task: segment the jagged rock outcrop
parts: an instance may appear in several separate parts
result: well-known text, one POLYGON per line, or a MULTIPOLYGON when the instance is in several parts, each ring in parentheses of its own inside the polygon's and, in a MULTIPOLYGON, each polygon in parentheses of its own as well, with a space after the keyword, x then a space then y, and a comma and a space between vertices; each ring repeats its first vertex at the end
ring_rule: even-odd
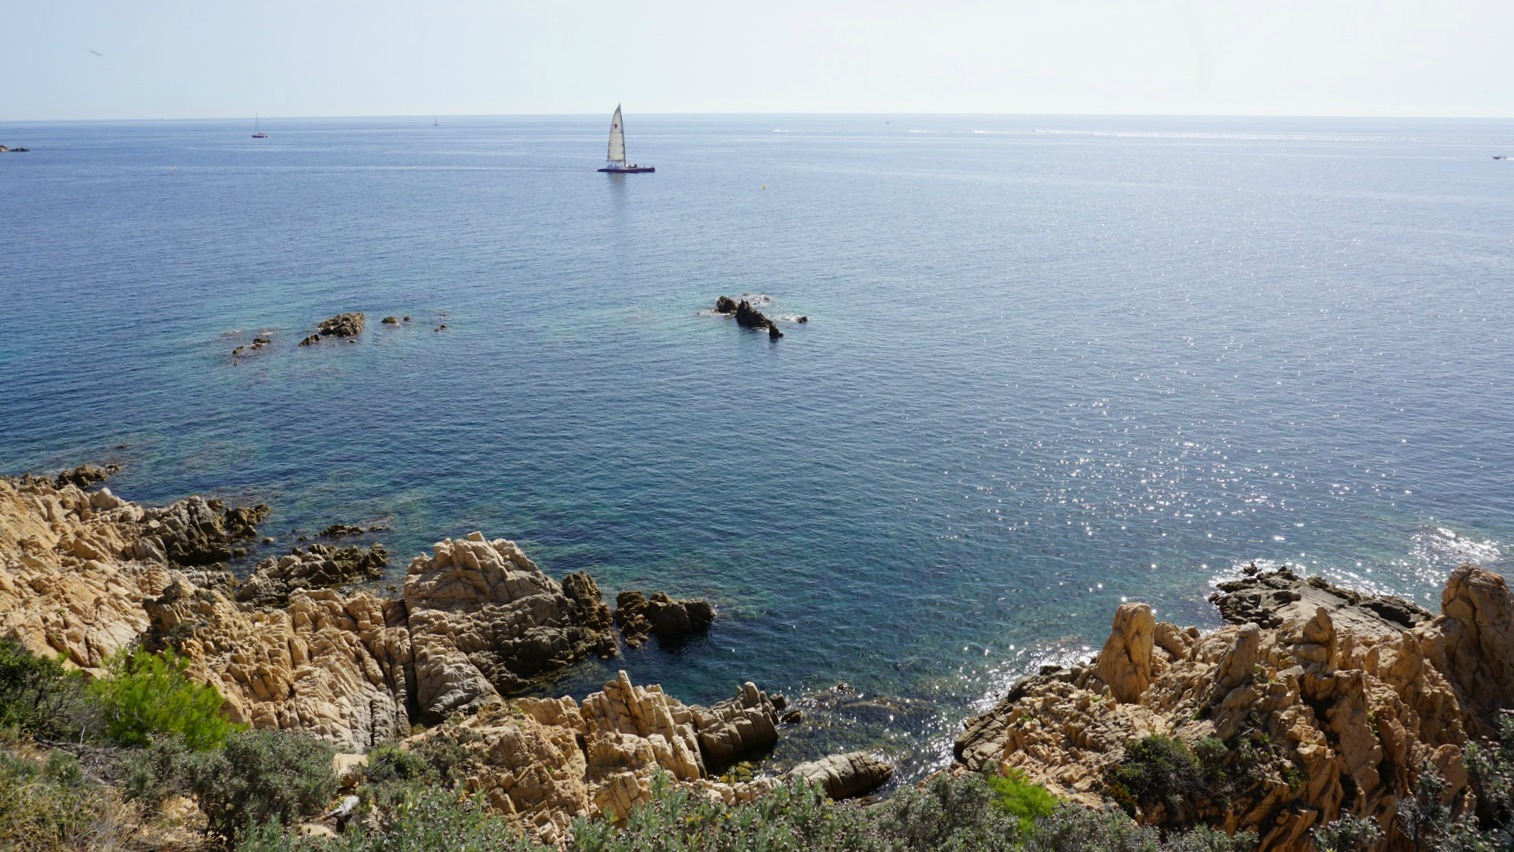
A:
POLYGON ((415 688, 410 640, 404 603, 367 594, 344 596, 332 590, 303 590, 292 592, 285 609, 261 609, 235 603, 227 593, 199 587, 177 576, 160 596, 143 603, 152 625, 147 644, 171 646, 191 661, 190 673, 218 688, 233 719, 253 726, 305 732, 326 740, 344 750, 359 751, 410 732, 415 688))
MULTIPOLYGON (((740 327, 767 331, 771 339, 781 338, 783 334, 776 324, 760 311, 750 299, 744 298, 738 302, 727 296, 719 296, 716 301, 715 312, 720 314, 733 316, 740 327)), ((757 301, 766 301, 766 297, 757 297, 757 301)))
POLYGON ((419 556, 409 566, 404 592, 415 659, 418 704, 422 720, 433 722, 522 690, 535 677, 560 668, 594 653, 609 656, 616 652, 610 614, 592 580, 584 575, 570 581, 573 595, 541 571, 514 543, 503 539, 488 541, 478 532, 464 539, 439 542, 431 557, 419 556))
MULTIPOLYGON (((623 671, 616 678, 578 704, 571 699, 518 699, 484 707, 458 723, 441 726, 404 742, 408 749, 423 749, 435 739, 445 739, 450 749, 462 754, 460 773, 469 792, 481 792, 497 811, 515 816, 548 844, 562 840, 573 816, 580 814, 604 814, 619 818, 650 799, 653 771, 660 768, 677 780, 728 802, 747 801, 777 786, 776 779, 763 779, 743 784, 726 784, 713 779, 700 747, 705 734, 729 740, 733 715, 682 703, 664 694, 658 686, 634 686, 623 671)), ((750 700, 765 701, 765 695, 748 683, 730 703, 745 707, 750 700)))
POLYGON ((1022 770, 1060 795, 1097 807, 1123 795, 1113 775, 1134 742, 1156 734, 1209 750, 1206 759, 1221 762, 1227 789, 1179 805, 1123 801, 1141 822, 1164 825, 1197 818, 1230 831, 1255 830, 1263 848, 1294 848, 1306 841, 1308 831, 1347 812, 1378 822, 1389 848, 1402 842, 1394 814, 1428 765, 1447 779, 1446 802, 1464 807, 1468 781, 1460 750, 1469 737, 1493 731, 1498 709, 1514 706, 1514 598, 1501 576, 1467 565, 1452 573, 1437 617, 1402 599, 1365 596, 1287 571, 1257 572, 1221 586, 1215 601, 1231 625, 1207 634, 1141 618, 1142 605, 1121 606, 1105 649, 1088 666, 1050 667, 1017 683, 992 711, 970 721, 955 745, 958 762, 973 769, 992 762, 1022 770))
POLYGON ((38 653, 65 653, 75 665, 95 669, 114 651, 137 641, 178 648, 190 661, 192 674, 220 689, 234 718, 260 727, 307 731, 352 751, 407 733, 414 722, 493 700, 586 655, 615 651, 612 616, 592 578, 573 574, 561 585, 546 576, 509 541, 486 542, 480 534, 438 544, 434 557, 416 557, 399 600, 314 588, 368 575, 384 560, 380 549, 334 548, 322 544, 261 565, 237 597, 229 573, 204 566, 230 553, 233 534, 246 534, 267 509, 245 514, 195 496, 164 507, 144 507, 119 499, 106 488, 89 494, 74 485, 28 477, 0 480, 0 637, 14 638, 38 653))
POLYGON ((1148 605, 1140 603, 1122 604, 1116 611, 1111 632, 1095 663, 1096 674, 1107 685, 1118 702, 1137 702, 1151 681, 1155 623, 1152 611, 1148 605))
POLYGON ((259 562, 248 579, 235 589, 235 601, 263 606, 288 606, 290 594, 297 590, 327 589, 376 579, 382 576, 388 561, 388 551, 380 544, 373 544, 366 549, 355 547, 337 547, 321 544, 313 544, 305 549, 296 548, 291 553, 259 562))
POLYGON ((831 755, 816 761, 801 763, 789 772, 821 787, 832 800, 841 800, 867 794, 887 783, 893 777, 893 765, 864 752, 853 752, 848 754, 831 755))
POLYGON ((168 506, 143 508, 134 540, 124 555, 135 559, 166 563, 180 567, 202 566, 226 561, 238 555, 237 543, 256 537, 256 525, 264 519, 270 510, 266 505, 227 508, 221 501, 193 495, 168 506))
POLYGON ((673 599, 663 592, 653 593, 650 598, 640 591, 633 590, 619 593, 616 598, 615 623, 630 646, 637 647, 644 643, 651 634, 666 636, 683 636, 707 631, 715 619, 713 607, 704 599, 673 599))

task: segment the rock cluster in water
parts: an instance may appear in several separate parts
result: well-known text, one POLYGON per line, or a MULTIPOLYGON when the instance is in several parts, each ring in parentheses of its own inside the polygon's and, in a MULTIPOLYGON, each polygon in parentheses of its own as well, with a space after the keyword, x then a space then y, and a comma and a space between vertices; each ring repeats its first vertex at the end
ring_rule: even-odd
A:
POLYGON ((1395 813, 1428 766, 1447 779, 1446 803, 1465 808, 1469 783, 1460 748, 1471 739, 1493 733, 1500 708, 1514 707, 1514 596, 1501 576, 1467 564, 1453 571, 1442 597, 1441 615, 1434 616, 1404 599, 1363 595, 1287 571, 1259 572, 1221 586, 1214 599, 1230 625, 1207 634, 1156 620, 1146 604, 1124 604, 1116 611, 1110 636, 1098 656, 1084 665, 1049 668, 1016 684, 990 712, 971 720, 956 743, 957 761, 972 769, 991 761, 1019 769, 1062 796, 1094 806, 1107 806, 1114 791, 1110 775, 1134 742, 1153 735, 1170 736, 1192 747, 1211 737, 1227 744, 1225 771, 1235 780, 1229 795, 1196 802, 1149 803, 1136 809, 1137 820, 1161 826, 1203 821, 1226 829, 1257 831, 1263 848, 1302 848, 1310 830, 1348 813, 1377 822, 1390 844, 1403 842, 1395 813))
POLYGON ((738 302, 726 296, 719 296, 716 302, 715 311, 720 314, 733 316, 741 327, 767 331, 771 339, 781 338, 783 334, 776 324, 744 298, 738 302))

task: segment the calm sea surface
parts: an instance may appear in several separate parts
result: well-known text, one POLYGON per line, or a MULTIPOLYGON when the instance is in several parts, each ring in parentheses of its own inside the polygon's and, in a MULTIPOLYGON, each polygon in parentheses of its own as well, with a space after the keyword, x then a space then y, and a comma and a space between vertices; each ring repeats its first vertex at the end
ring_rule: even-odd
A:
POLYGON ((252 122, 49 123, 0 125, 0 143, 33 149, 0 159, 0 473, 18 473, 111 459, 127 465, 110 487, 130 499, 165 502, 197 491, 275 506, 268 528, 282 549, 332 522, 388 525, 377 538, 399 553, 391 582, 434 540, 475 530, 517 540, 553 576, 587 569, 610 594, 633 587, 714 598, 721 617, 707 638, 580 665, 547 691, 583 695, 620 667, 691 702, 720 699, 744 679, 800 697, 846 682, 870 702, 816 719, 788 750, 875 746, 920 768, 940 759, 972 707, 1039 663, 1097 649, 1120 600, 1149 599, 1168 620, 1212 625, 1211 583, 1250 561, 1283 563, 1434 604, 1445 572, 1465 559, 1506 570, 1514 537, 1514 168, 1514 122, 1016 117, 652 117, 627 114, 629 151, 656 175, 599 175, 609 117, 263 120, 269 139, 251 140, 252 122), (768 294, 770 315, 810 317, 777 343, 705 313, 718 295, 768 294), (369 326, 357 343, 296 347, 322 317, 364 310, 369 326), (234 365, 230 351, 264 332, 270 350, 234 365), (377 323, 388 314, 414 317, 398 329, 377 323))

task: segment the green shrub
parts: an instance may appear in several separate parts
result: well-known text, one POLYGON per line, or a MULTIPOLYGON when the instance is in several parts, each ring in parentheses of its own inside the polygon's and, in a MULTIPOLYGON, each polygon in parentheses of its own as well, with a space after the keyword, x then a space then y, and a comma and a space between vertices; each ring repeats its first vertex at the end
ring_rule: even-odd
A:
POLYGON ((1028 832, 1036 820, 1049 816, 1055 811, 1058 801, 1046 788, 1031 782, 1024 773, 1016 769, 1010 769, 1005 774, 988 777, 988 783, 999 798, 993 804, 1017 818, 1022 832, 1028 832))
POLYGON ((53 658, 36 656, 14 640, 0 640, 0 729, 13 730, 29 736, 45 739, 77 739, 81 733, 92 733, 94 726, 93 706, 85 699, 83 679, 80 675, 65 668, 63 654, 53 658))
POLYGON ((337 791, 337 780, 331 768, 332 748, 305 736, 276 731, 253 731, 231 734, 220 751, 191 755, 186 772, 189 790, 208 820, 210 831, 224 839, 233 840, 248 827, 275 820, 287 825, 318 812, 337 791))
POLYGON ((139 648, 131 651, 124 649, 112 656, 107 663, 109 676, 90 683, 89 692, 98 701, 104 716, 106 735, 113 741, 126 746, 145 746, 155 733, 179 736, 190 749, 205 750, 218 748, 232 732, 241 729, 225 718, 222 712, 223 700, 214 687, 194 682, 185 675, 188 662, 169 651, 160 656, 139 648))
POLYGON ((867 842, 864 823, 855 807, 832 805, 819 790, 797 779, 750 803, 728 806, 691 792, 688 788, 671 786, 665 773, 659 772, 653 779, 653 800, 633 811, 619 826, 604 821, 581 818, 573 824, 574 849, 583 852, 629 852, 633 850, 656 850, 660 852, 700 852, 762 849, 771 852, 807 852, 811 850, 866 850, 880 848, 867 842))
POLYGON ((121 789, 127 801, 139 801, 151 808, 156 808, 169 797, 188 794, 188 772, 193 753, 180 737, 170 735, 154 736, 145 748, 133 750, 125 756, 121 763, 121 789))
MULTIPOLYGON (((879 835, 902 848, 914 850, 1006 848, 1020 833, 1025 818, 1003 806, 1004 794, 987 775, 938 773, 921 785, 902 788, 891 799, 866 814, 879 835)), ((1012 787, 1016 794, 1025 793, 1031 785, 1025 781, 1012 787)))
POLYGON ((1377 848, 1382 839, 1382 831, 1375 822, 1346 813, 1336 820, 1314 830, 1312 835, 1316 848, 1320 852, 1364 852, 1377 848))
POLYGON ((1190 822, 1196 810, 1196 805, 1214 794, 1213 784, 1193 752, 1179 740, 1167 736, 1153 735, 1131 743, 1127 748, 1125 757, 1107 776, 1109 793, 1131 816, 1150 812, 1159 806, 1166 808, 1166 824, 1190 822))

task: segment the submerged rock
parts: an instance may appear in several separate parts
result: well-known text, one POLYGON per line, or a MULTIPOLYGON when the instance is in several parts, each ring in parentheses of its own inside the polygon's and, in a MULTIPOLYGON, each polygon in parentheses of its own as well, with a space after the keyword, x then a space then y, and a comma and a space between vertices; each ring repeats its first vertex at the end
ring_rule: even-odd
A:
POLYGON ((391 315, 384 317, 381 321, 381 323, 387 325, 397 325, 401 322, 398 317, 391 315))

